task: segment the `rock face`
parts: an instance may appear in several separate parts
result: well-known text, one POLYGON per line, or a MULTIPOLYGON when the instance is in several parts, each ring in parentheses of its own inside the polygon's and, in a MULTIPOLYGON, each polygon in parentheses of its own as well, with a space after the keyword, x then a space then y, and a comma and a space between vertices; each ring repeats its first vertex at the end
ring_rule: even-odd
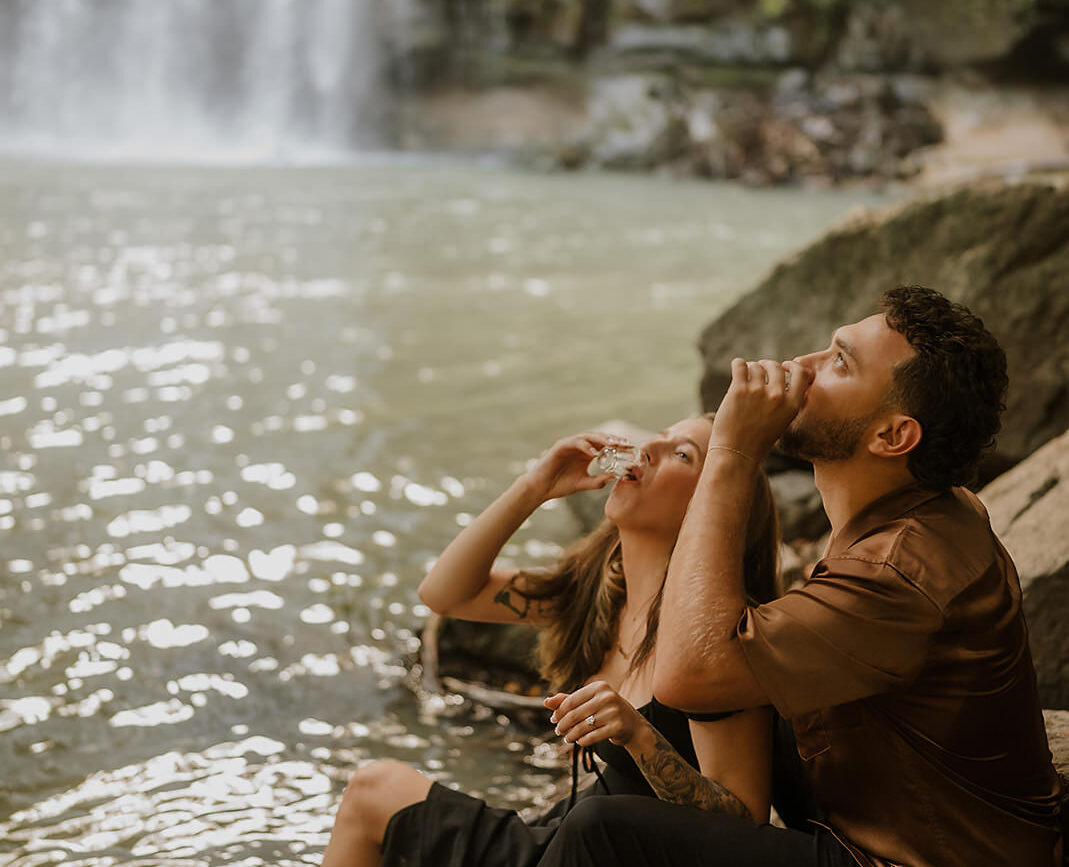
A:
POLYGON ((997 83, 1000 69, 1061 82, 1069 70, 1069 6, 1045 0, 801 0, 573 0, 398 0, 381 6, 378 24, 396 104, 392 109, 395 143, 401 147, 497 152, 544 167, 596 167, 739 179, 759 185, 808 178, 907 177, 923 169, 923 148, 942 139, 936 91, 939 75, 981 71, 997 83), (519 114, 520 133, 508 135, 512 115, 519 114))
POLYGON ((1011 382, 997 451, 1003 467, 1011 465, 1069 427, 1069 193, 1069 189, 1037 184, 973 186, 886 212, 861 215, 830 231, 821 239, 780 265, 756 288, 705 329, 698 343, 706 366, 701 386, 702 403, 708 410, 717 407, 730 380, 730 360, 736 356, 783 359, 826 346, 835 327, 871 315, 883 290, 897 285, 919 283, 936 289, 980 315, 1006 351, 1011 382))
POLYGON ((537 630, 532 626, 509 624, 493 624, 465 621, 449 618, 435 618, 435 639, 439 656, 438 675, 485 683, 506 688, 515 693, 526 694, 532 685, 539 683, 537 653, 537 630))
MULTIPOLYGON (((1061 813, 1063 842, 1069 838, 1069 711, 1044 710, 1044 720, 1055 769, 1061 781, 1062 788, 1061 813)), ((1069 849, 1063 856, 1063 865, 1069 864, 1069 849)))
POLYGON ((819 493, 814 485, 812 472, 808 470, 788 470, 770 476, 770 483, 777 506, 781 536, 787 542, 798 540, 816 540, 831 528, 819 493))
POLYGON ((1048 708, 1069 709, 1069 607, 1069 475, 1069 430, 986 486, 979 495, 987 507, 994 527, 1016 564, 1024 593, 1024 606, 1042 702, 1048 708))
POLYGON ((809 74, 801 69, 775 75, 761 84, 726 83, 678 70, 595 77, 588 90, 588 128, 571 148, 583 151, 585 165, 616 169, 667 167, 677 174, 721 178, 740 178, 757 185, 813 176, 894 178, 909 175, 917 166, 906 157, 920 148, 941 141, 943 131, 924 104, 925 88, 877 75, 809 74))
POLYGON ((1006 2, 981 4, 964 0, 948 0, 935 4, 921 0, 861 0, 852 4, 847 15, 843 34, 836 48, 836 62, 844 68, 875 69, 939 69, 970 64, 995 62, 1007 55, 1028 32, 1032 8, 1038 5, 1028 0, 1010 0, 1006 2))

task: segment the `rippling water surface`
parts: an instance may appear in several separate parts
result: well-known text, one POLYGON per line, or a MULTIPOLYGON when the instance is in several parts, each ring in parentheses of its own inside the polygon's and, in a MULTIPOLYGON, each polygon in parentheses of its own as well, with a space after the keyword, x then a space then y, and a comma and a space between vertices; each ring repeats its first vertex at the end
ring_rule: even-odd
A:
MULTIPOLYGON (((467 166, 380 162, 339 169, 212 169, 0 163, 0 863, 124 865, 318 864, 344 782, 361 760, 403 758, 445 782, 515 807, 539 801, 556 777, 507 719, 454 698, 419 695, 404 666, 426 612, 414 593, 429 561, 532 458, 555 438, 615 416, 657 428, 697 409, 696 332, 777 258, 856 205, 878 202, 865 193, 766 192, 618 177, 538 177, 467 166)), ((521 530, 506 553, 525 563, 545 561, 577 532, 566 509, 546 508, 521 530)))

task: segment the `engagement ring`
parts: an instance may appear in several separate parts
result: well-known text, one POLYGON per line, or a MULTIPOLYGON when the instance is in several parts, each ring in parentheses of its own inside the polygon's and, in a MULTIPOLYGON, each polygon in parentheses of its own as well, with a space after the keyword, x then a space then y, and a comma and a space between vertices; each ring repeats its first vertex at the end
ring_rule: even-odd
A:
POLYGON ((596 721, 595 716, 596 715, 592 714, 587 717, 585 721, 590 727, 595 728, 596 726, 596 721))

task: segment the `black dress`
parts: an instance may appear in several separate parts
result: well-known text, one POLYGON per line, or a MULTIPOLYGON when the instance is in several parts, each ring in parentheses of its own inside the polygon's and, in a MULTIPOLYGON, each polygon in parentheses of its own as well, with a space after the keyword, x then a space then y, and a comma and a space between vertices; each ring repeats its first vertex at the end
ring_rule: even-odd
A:
MULTIPOLYGON (((596 782, 572 797, 563 799, 536 821, 527 824, 512 810, 490 807, 483 801, 434 783, 426 799, 402 809, 392 817, 387 827, 382 847, 382 867, 529 867, 537 862, 575 800, 598 796, 626 794, 655 796, 626 749, 604 741, 591 748, 606 764, 596 782)), ((689 714, 665 706, 654 699, 637 709, 695 769, 698 765, 688 725, 688 719, 711 721, 724 718, 732 714, 689 714)))

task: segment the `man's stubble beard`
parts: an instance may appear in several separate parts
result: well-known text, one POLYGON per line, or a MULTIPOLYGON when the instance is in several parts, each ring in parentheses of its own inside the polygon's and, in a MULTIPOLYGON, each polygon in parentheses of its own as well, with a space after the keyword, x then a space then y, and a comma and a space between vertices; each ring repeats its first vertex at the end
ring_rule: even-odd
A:
POLYGON ((875 413, 864 417, 846 418, 838 417, 809 421, 798 416, 778 439, 778 446, 785 454, 812 462, 829 462, 846 460, 854 455, 866 430, 875 417, 875 413))

